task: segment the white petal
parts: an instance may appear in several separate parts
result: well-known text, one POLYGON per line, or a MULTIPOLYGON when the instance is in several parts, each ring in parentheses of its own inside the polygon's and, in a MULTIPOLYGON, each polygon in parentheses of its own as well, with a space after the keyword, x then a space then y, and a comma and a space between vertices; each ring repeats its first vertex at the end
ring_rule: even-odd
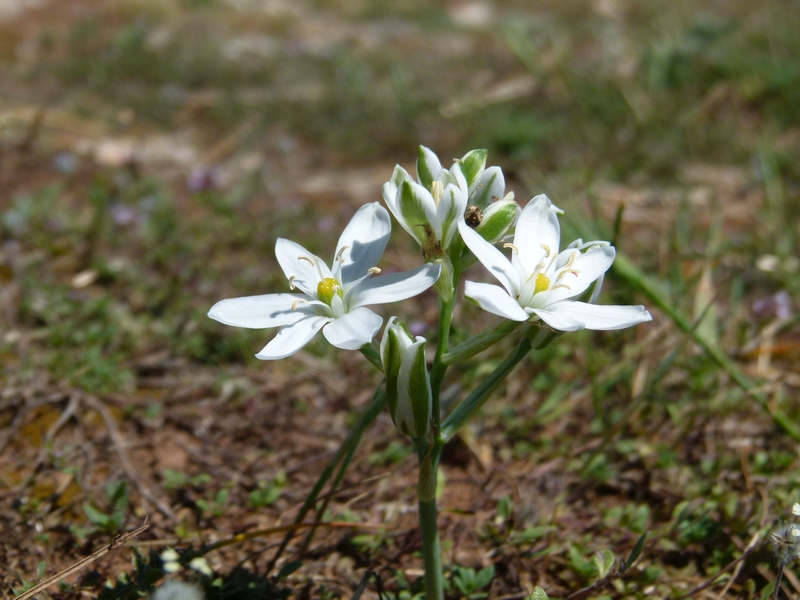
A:
POLYGON ((210 310, 208 316, 213 319, 224 324, 243 328, 260 329, 289 325, 309 315, 303 310, 304 304, 296 304, 298 310, 291 309, 298 300, 308 300, 304 295, 296 294, 269 294, 228 299, 217 302, 210 310))
POLYGON ((401 214, 398 202, 398 191, 401 186, 403 181, 410 181, 412 180, 408 173, 400 166, 396 164, 391 180, 385 183, 382 188, 382 194, 385 202, 390 211, 398 222, 410 235, 414 236, 413 232, 401 214))
POLYGON ((299 244, 280 237, 276 242, 275 254, 278 261, 286 277, 291 280, 293 285, 301 290, 311 297, 317 299, 317 287, 321 279, 320 270, 323 278, 332 276, 330 269, 322 260, 311 253, 299 244), (301 256, 306 258, 300 259, 301 256))
POLYGON ((532 199, 521 212, 517 220, 514 244, 518 250, 519 254, 515 253, 512 258, 514 262, 521 261, 524 273, 532 273, 540 262, 548 262, 559 252, 560 228, 556 210, 548 198, 543 194, 532 199))
MULTIPOLYGON (((613 263, 615 256, 615 248, 610 246, 592 248, 585 253, 578 255, 571 267, 571 272, 567 272, 558 282, 554 280, 551 281, 551 289, 535 295, 531 304, 534 307, 546 307, 553 303, 568 298, 576 297, 585 291, 590 285, 603 276, 613 263)), ((576 249, 569 252, 578 252, 576 249)), ((554 276, 548 273, 549 278, 554 276)))
POLYGON ((403 182, 397 193, 397 202, 402 218, 408 226, 412 235, 421 244, 425 242, 426 230, 429 226, 437 238, 441 241, 441 224, 437 215, 437 207, 430 192, 420 185, 414 182, 403 182))
POLYGON ((394 273, 368 279, 351 289, 346 298, 350 310, 366 305, 381 304, 399 301, 415 296, 432 286, 440 276, 441 266, 431 263, 427 263, 409 272, 394 273))
POLYGON ((532 309, 535 314, 551 327, 559 331, 577 331, 585 328, 584 323, 577 320, 566 311, 561 311, 557 309, 561 306, 567 304, 567 302, 562 302, 551 305, 546 309, 532 309))
POLYGON ((449 184, 444 190, 443 194, 437 209, 437 217, 442 233, 440 240, 443 248, 448 247, 457 229, 457 224, 459 220, 463 220, 463 215, 466 209, 467 203, 467 198, 465 190, 453 184, 449 184))
POLYGON ((504 176, 500 167, 494 166, 485 169, 482 174, 479 180, 475 182, 469 191, 470 193, 469 204, 480 206, 484 211, 491 206, 493 202, 502 198, 504 194, 505 186, 504 176))
POLYGON ((458 228, 464 243, 489 272, 497 278, 509 294, 516 296, 519 290, 520 283, 516 272, 509 261, 500 251, 467 225, 461 218, 458 223, 458 228))
POLYGON ((336 258, 343 247, 349 247, 342 254, 343 259, 341 275, 341 283, 346 287, 348 283, 366 275, 370 268, 377 266, 387 244, 391 230, 391 220, 387 211, 377 201, 363 205, 356 213, 341 235, 338 242, 336 252, 336 258))
POLYGON ((280 330, 276 336, 255 356, 262 360, 275 360, 285 358, 297 352, 307 344, 330 319, 324 317, 310 316, 280 330))
POLYGON ((597 305, 574 301, 563 301, 550 306, 545 310, 537 309, 533 311, 544 319, 543 320, 556 329, 567 331, 572 329, 563 329, 552 322, 560 318, 568 318, 582 324, 582 328, 594 330, 615 330, 625 328, 652 320, 651 316, 644 306, 597 305))
POLYGON ((529 319, 528 313, 520 307, 518 303, 502 288, 496 285, 467 281, 465 285, 465 297, 469 298, 475 301, 480 307, 489 312, 508 319, 518 321, 525 321, 529 319))
POLYGON ((422 185, 429 188, 432 181, 439 180, 442 169, 441 164, 436 154, 428 148, 423 146, 419 146, 417 162, 416 166, 417 170, 418 180, 422 185))
POLYGON ((382 325, 382 318, 371 310, 363 308, 358 308, 331 322, 323 330, 323 334, 330 344, 338 348, 348 350, 356 350, 369 343, 373 338, 382 325))

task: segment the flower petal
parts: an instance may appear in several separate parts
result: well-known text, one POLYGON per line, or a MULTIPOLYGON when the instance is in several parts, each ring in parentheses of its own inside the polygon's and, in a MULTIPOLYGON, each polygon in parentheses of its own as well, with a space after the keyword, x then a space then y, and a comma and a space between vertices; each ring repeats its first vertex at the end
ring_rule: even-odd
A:
POLYGON ((532 199, 524 208, 518 217, 514 242, 518 252, 513 255, 512 262, 521 262, 524 272, 531 273, 535 271, 538 264, 544 261, 547 262, 559 253, 560 227, 557 215, 557 210, 546 195, 542 194, 532 199))
POLYGON ((479 206, 485 211, 493 202, 502 198, 504 194, 505 186, 504 176, 500 167, 494 166, 484 170, 479 180, 474 183, 470 188, 469 204, 479 206))
POLYGON ((568 311, 558 310, 561 305, 567 304, 567 302, 553 304, 546 309, 533 308, 533 313, 539 317, 548 325, 554 329, 566 332, 582 330, 586 327, 583 322, 576 320, 568 311))
POLYGON ((278 238, 275 249, 276 257, 286 277, 298 288, 314 299, 318 298, 317 287, 322 278, 333 276, 326 263, 300 245, 285 238, 278 238))
POLYGON ((337 245, 334 261, 341 255, 342 260, 341 281, 345 289, 349 283, 366 275, 369 269, 376 266, 383 254, 391 232, 391 219, 386 209, 376 202, 372 202, 364 205, 357 211, 341 235, 337 245), (342 252, 344 247, 348 248, 342 252))
POLYGON ((292 308, 298 300, 305 300, 306 296, 288 293, 251 296, 227 299, 217 302, 209 311, 208 316, 213 319, 224 324, 239 327, 254 329, 260 329, 284 326, 294 323, 306 317, 308 313, 304 312, 304 304, 296 304, 297 311, 292 308))
POLYGON ((520 285, 517 274, 509 261, 497 248, 488 242, 479 234, 469 227, 464 220, 460 219, 458 223, 458 228, 464 243, 489 272, 497 278, 510 295, 517 296, 520 285))
POLYGON ((441 164, 436 154, 426 147, 420 145, 418 149, 418 156, 416 166, 418 181, 425 188, 430 190, 433 181, 439 179, 442 169, 441 164))
POLYGON ((465 285, 465 297, 475 301, 480 307, 489 312, 508 319, 516 321, 527 321, 529 318, 529 314, 519 306, 519 304, 502 288, 496 285, 467 281, 465 285))
POLYGON ((430 192, 417 183, 405 181, 398 190, 398 204, 402 218, 406 223, 412 234, 421 245, 426 242, 428 230, 432 230, 437 239, 441 239, 441 228, 435 228, 437 208, 430 192))
POLYGON ((440 276, 441 266, 433 263, 427 263, 413 270, 399 273, 394 273, 368 279, 353 287, 348 293, 346 301, 351 310, 367 305, 388 303, 403 300, 417 295, 432 286, 440 276))
POLYGON ((383 185, 382 190, 383 198, 387 206, 398 222, 410 235, 414 236, 413 232, 407 224, 402 216, 398 203, 398 190, 401 186, 403 181, 412 181, 410 175, 401 166, 396 165, 391 179, 383 185))
POLYGON ((466 209, 467 199, 464 189, 460 188, 453 184, 448 184, 444 190, 438 206, 436 218, 437 222, 433 226, 434 231, 441 230, 441 236, 439 239, 443 248, 449 247, 450 242, 457 229, 457 222, 464 219, 462 217, 466 209))
POLYGON ((278 333, 255 357, 261 360, 275 360, 285 358, 295 353, 305 346, 318 332, 323 326, 331 320, 330 318, 315 316, 310 316, 282 329, 278 333))
POLYGON ((369 309, 361 307, 351 311, 339 318, 330 322, 323 330, 323 334, 330 344, 338 348, 348 350, 357 350, 366 344, 370 343, 382 324, 382 318, 369 309))
MULTIPOLYGON (((580 295, 593 283, 603 276, 613 263, 615 256, 615 250, 613 246, 596 246, 582 254, 578 254, 572 264, 570 270, 557 282, 552 280, 551 289, 535 294, 530 306, 534 307, 546 307, 553 303, 580 295)), ((572 249, 567 252, 577 253, 580 251, 572 249)))
POLYGON ((593 330, 615 330, 625 328, 652 320, 650 313, 642 306, 596 305, 582 302, 566 300, 549 306, 546 310, 534 309, 534 312, 553 328, 565 331, 571 331, 575 329, 564 329, 555 323, 560 323, 559 319, 572 321, 580 323, 582 328, 593 330))

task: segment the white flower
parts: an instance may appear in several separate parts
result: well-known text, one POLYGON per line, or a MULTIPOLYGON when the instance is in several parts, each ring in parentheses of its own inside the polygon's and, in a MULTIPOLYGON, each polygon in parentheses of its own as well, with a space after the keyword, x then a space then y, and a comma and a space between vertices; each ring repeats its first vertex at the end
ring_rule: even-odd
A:
POLYGON ((280 237, 276 244, 276 257, 292 289, 299 289, 303 294, 282 293, 227 299, 216 303, 208 313, 209 317, 227 325, 256 329, 282 327, 278 333, 256 357, 265 360, 285 358, 299 351, 322 329, 325 337, 333 345, 342 349, 355 350, 370 342, 382 325, 382 318, 364 306, 399 301, 416 295, 433 285, 440 273, 439 265, 427 264, 411 271, 371 278, 380 271, 376 266, 384 251, 391 229, 391 220, 386 210, 377 203, 370 203, 359 209, 341 235, 337 245, 332 268, 300 245, 280 237))
POLYGON ((437 156, 427 148, 420 146, 417 164, 418 181, 414 181, 406 170, 397 165, 390 180, 383 185, 382 194, 387 206, 403 228, 424 248, 433 241, 439 243, 442 249, 446 249, 455 235, 458 223, 465 211, 470 188, 458 162, 449 170, 442 168, 437 156))
POLYGON ((511 261, 462 221, 458 225, 461 236, 467 246, 484 266, 499 280, 502 286, 466 281, 465 295, 487 311, 511 320, 524 321, 537 317, 554 329, 561 331, 573 331, 582 329, 605 330, 620 329, 651 320, 651 316, 643 306, 600 306, 578 300, 595 282, 599 282, 614 260, 615 250, 606 242, 573 243, 559 254, 560 228, 557 215, 559 211, 544 194, 531 200, 519 215, 513 243, 504 245, 512 250, 511 261))
POLYGON ((795 503, 792 507, 792 514, 795 516, 800 516, 800 503, 795 503))

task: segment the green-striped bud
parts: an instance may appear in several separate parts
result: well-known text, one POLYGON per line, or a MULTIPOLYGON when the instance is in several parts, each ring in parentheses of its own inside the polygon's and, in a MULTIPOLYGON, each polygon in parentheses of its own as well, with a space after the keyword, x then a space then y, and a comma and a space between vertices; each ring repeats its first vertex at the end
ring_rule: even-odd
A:
POLYGON ((479 233, 483 238, 492 243, 502 240, 514 223, 519 212, 519 207, 513 198, 513 193, 509 193, 503 199, 491 204, 483 211, 482 218, 479 224, 475 227, 475 231, 479 233))
POLYGON ((425 338, 413 336, 403 322, 395 322, 395 317, 391 317, 387 323, 383 336, 380 349, 387 389, 387 401, 391 417, 395 426, 400 432, 413 437, 423 437, 429 432, 432 415, 432 395, 424 348, 426 342, 425 338))

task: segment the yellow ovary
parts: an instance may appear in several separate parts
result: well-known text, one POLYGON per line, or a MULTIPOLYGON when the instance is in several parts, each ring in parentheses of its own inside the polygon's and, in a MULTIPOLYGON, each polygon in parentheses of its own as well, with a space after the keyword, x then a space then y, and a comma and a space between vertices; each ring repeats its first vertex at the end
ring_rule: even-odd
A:
POLYGON ((339 293, 341 289, 339 282, 333 278, 325 278, 318 283, 317 290, 319 299, 330 306, 334 294, 339 293))
POLYGON ((542 273, 537 273, 535 281, 534 293, 539 293, 548 290, 550 287, 550 280, 547 276, 542 273))

